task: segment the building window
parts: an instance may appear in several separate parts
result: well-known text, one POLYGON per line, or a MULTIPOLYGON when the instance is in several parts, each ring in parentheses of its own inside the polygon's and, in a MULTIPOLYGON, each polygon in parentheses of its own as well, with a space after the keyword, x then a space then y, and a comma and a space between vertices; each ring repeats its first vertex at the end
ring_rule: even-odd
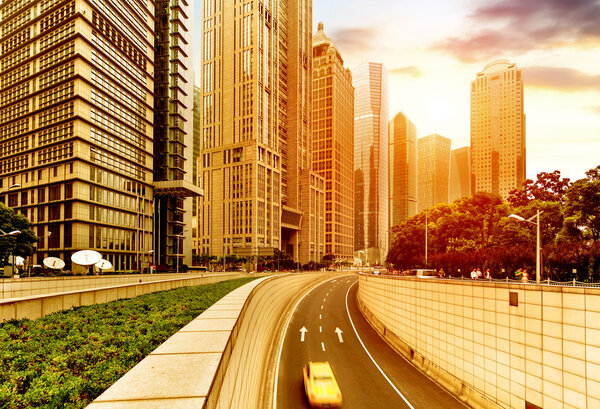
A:
POLYGON ((60 224, 53 224, 48 226, 49 234, 48 243, 48 247, 51 248, 58 248, 60 245, 60 224))

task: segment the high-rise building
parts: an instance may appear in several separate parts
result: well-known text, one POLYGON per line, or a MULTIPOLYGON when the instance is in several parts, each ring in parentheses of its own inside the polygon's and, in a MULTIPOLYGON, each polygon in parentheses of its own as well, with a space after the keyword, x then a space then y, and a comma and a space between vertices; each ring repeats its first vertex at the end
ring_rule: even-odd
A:
POLYGON ((449 202, 452 202, 459 198, 471 195, 470 149, 467 145, 466 147, 455 149, 451 151, 450 168, 450 178, 448 194, 448 198, 449 202))
MULTIPOLYGON (((198 160, 200 155, 200 151, 202 122, 202 106, 201 89, 194 85, 193 102, 193 150, 192 167, 193 165, 192 175, 196 185, 200 187, 200 182, 198 174, 198 160)), ((197 255, 199 246, 198 237, 198 197, 194 196, 192 200, 192 257, 197 255)))
POLYGON ((389 137, 390 141, 389 156, 389 166, 390 170, 389 183, 389 190, 390 202, 389 206, 390 216, 390 228, 403 222, 416 214, 417 202, 417 130, 415 125, 402 113, 398 113, 391 121, 389 127, 389 137))
POLYGON ((317 32, 313 37, 313 168, 325 181, 325 254, 337 259, 353 260, 354 251, 354 134, 354 89, 352 85, 352 75, 349 69, 344 68, 344 62, 339 51, 331 40, 324 33, 323 24, 319 23, 317 32))
POLYGON ((183 264, 191 264, 192 230, 192 197, 203 195, 193 178, 193 150, 194 144, 193 121, 193 85, 191 27, 192 4, 185 0, 156 0, 155 45, 154 159, 154 262, 160 265, 179 266, 183 264))
POLYGON ((153 155, 157 153, 153 142, 155 51, 155 4, 117 0, 106 1, 44 0, 5 0, 0 3, 0 161, 0 190, 20 183, 18 188, 5 191, 0 200, 31 220, 39 239, 32 262, 39 265, 46 256, 58 256, 72 269, 70 255, 79 249, 96 249, 119 270, 136 269, 148 260, 152 249, 153 155))
POLYGON ((484 70, 478 73, 476 78, 471 84, 471 165, 472 179, 471 188, 473 193, 481 191, 499 194, 506 199, 512 189, 520 188, 526 177, 525 117, 523 105, 523 88, 522 71, 507 60, 497 60, 485 66, 484 70))
POLYGON ((418 183, 417 187, 418 195, 418 212, 430 208, 440 203, 448 203, 448 193, 450 165, 451 140, 438 134, 432 134, 418 139, 417 143, 418 159, 418 183))
POLYGON ((202 94, 203 116, 200 172, 206 195, 200 204, 199 215, 200 253, 215 255, 233 253, 245 256, 266 255, 272 253, 274 248, 286 251, 298 262, 320 261, 324 253, 324 180, 311 170, 312 50, 312 2, 308 0, 280 1, 259 4, 205 1, 202 5, 202 94))
POLYGON ((382 64, 369 62, 361 65, 353 71, 353 84, 355 88, 355 108, 354 112, 355 132, 354 156, 355 190, 355 257, 372 265, 384 263, 388 249, 389 209, 388 163, 389 148, 388 133, 389 129, 388 100, 388 83, 386 70, 382 64))

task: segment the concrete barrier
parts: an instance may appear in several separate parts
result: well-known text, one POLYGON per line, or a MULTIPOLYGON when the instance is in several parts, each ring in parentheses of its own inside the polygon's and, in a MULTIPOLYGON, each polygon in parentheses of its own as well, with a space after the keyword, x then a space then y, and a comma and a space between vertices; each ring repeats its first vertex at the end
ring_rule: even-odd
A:
POLYGON ((531 284, 509 284, 467 280, 447 280, 365 275, 359 277, 359 305, 365 316, 390 345, 425 372, 474 408, 540 408, 583 409, 600 408, 600 317, 600 289, 551 286, 531 284))
POLYGON ((31 296, 80 290, 129 284, 144 282, 159 281, 188 277, 198 277, 210 275, 229 274, 227 273, 185 273, 180 274, 170 273, 164 274, 142 274, 87 276, 40 277, 0 279, 0 299, 22 298, 31 296))
POLYGON ((176 278, 164 279, 157 281, 150 281, 138 283, 117 285, 108 287, 96 288, 56 293, 4 300, 0 300, 0 322, 12 319, 35 319, 62 310, 85 305, 92 305, 126 298, 130 298, 149 293, 187 286, 194 286, 213 283, 237 278, 248 277, 248 274, 232 273, 234 274, 199 275, 187 276, 175 275, 176 278))

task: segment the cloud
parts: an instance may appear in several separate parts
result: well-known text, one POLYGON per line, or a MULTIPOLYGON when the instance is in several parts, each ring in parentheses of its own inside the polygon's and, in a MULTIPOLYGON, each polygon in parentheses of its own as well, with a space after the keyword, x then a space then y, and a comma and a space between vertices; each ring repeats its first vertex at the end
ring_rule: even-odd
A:
POLYGON ((523 68, 524 84, 529 87, 533 87, 553 89, 564 91, 570 91, 593 90, 600 91, 600 75, 590 75, 574 69, 568 68, 562 68, 537 66, 523 68))
POLYGON ((393 75, 396 74, 409 76, 414 78, 421 77, 423 74, 420 68, 416 66, 408 66, 404 67, 400 67, 389 70, 389 73, 393 75))
POLYGON ((591 107, 590 110, 594 113, 600 116, 600 106, 593 106, 595 107, 591 107))
POLYGON ((445 51, 463 61, 470 62, 487 59, 501 55, 526 52, 533 49, 550 48, 566 44, 589 43, 600 45, 600 3, 596 0, 497 0, 493 3, 476 8, 468 17, 467 23, 476 28, 470 29, 464 37, 450 37, 434 45, 433 49, 445 51))
POLYGON ((377 43, 376 38, 380 31, 370 28, 345 28, 336 30, 332 33, 330 37, 338 48, 353 53, 362 53, 373 48, 373 44, 377 43))

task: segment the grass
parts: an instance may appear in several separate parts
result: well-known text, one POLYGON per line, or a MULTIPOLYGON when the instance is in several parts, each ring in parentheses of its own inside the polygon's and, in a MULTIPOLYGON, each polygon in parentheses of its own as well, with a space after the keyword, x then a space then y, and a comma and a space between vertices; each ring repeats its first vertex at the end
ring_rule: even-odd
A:
POLYGON ((245 278, 201 286, 180 288, 102 304, 74 308, 42 317, 36 320, 12 320, 0 324, 0 409, 31 408, 82 408, 86 406, 158 346, 223 296, 253 279, 245 278))

